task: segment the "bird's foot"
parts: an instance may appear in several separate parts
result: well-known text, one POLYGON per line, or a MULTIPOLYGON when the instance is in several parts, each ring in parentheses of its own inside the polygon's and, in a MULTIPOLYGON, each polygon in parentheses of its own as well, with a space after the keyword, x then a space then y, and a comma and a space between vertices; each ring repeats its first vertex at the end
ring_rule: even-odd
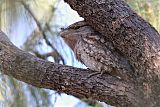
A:
MULTIPOLYGON (((107 72, 101 71, 102 72, 98 71, 96 72, 94 72, 88 75, 87 77, 83 78, 83 80, 86 80, 92 77, 97 75, 101 76, 107 72)), ((87 67, 87 69, 88 69, 88 68, 87 67)))

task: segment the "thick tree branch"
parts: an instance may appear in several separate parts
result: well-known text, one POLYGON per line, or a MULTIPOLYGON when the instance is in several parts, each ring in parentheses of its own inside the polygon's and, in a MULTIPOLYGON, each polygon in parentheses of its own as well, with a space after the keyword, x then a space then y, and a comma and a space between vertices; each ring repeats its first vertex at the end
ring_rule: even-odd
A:
POLYGON ((52 89, 79 97, 89 98, 96 99, 107 102, 110 104, 121 106, 127 106, 137 104, 136 100, 138 93, 133 90, 135 90, 132 83, 128 83, 119 79, 116 78, 109 75, 99 76, 101 75, 90 76, 92 77, 88 78, 89 75, 94 72, 94 71, 77 68, 57 64, 40 59, 34 56, 19 49, 12 44, 6 36, 6 35, 1 32, 0 35, 0 67, 4 74, 11 76, 12 76, 17 79, 37 87, 44 88, 52 89))
MULTIPOLYGON (((120 0, 69 0, 64 0, 74 9, 83 17, 84 17, 87 22, 88 23, 96 30, 101 33, 112 41, 115 47, 119 49, 124 55, 126 55, 134 67, 136 71, 137 75, 143 74, 145 72, 147 64, 149 66, 148 69, 154 69, 152 68, 154 64, 155 63, 150 63, 151 60, 154 60, 155 57, 159 57, 158 53, 160 48, 160 36, 156 30, 148 23, 139 16, 133 11, 131 9, 124 1, 120 0)), ((150 72, 152 71, 148 71, 148 73, 150 72)), ((158 68, 158 66, 155 67, 158 68)))
POLYGON ((156 30, 147 22, 142 18, 135 13, 123 0, 64 0, 85 19, 85 21, 97 31, 99 32, 112 42, 115 47, 125 56, 126 56, 133 67, 135 72, 134 74, 137 78, 134 80, 137 82, 136 86, 138 86, 146 101, 147 106, 159 106, 160 94, 160 87, 159 89, 160 81, 160 63, 159 65, 160 59, 160 36, 156 30))

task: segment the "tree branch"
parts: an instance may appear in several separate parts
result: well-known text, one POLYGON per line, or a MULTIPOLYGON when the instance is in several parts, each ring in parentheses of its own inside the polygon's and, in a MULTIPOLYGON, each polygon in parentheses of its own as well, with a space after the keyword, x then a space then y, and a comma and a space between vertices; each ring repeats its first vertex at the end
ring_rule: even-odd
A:
MULTIPOLYGON (((135 69, 135 75, 139 75, 143 76, 146 71, 146 66, 148 66, 148 70, 147 72, 152 75, 152 71, 149 71, 150 70, 154 68, 152 67, 159 68, 159 66, 154 66, 155 63, 150 63, 156 60, 153 58, 159 59, 160 41, 160 36, 156 30, 147 22, 139 16, 133 11, 131 9, 124 1, 120 0, 69 0, 65 0, 66 2, 70 4, 70 6, 80 14, 87 22, 89 24, 97 31, 104 35, 107 38, 112 41, 115 47, 121 51, 124 55, 128 57, 128 59, 132 65, 135 69)), ((145 75, 143 79, 149 78, 145 75)), ((158 68, 154 73, 159 72, 158 68)))
POLYGON ((135 13, 123 0, 65 0, 66 2, 84 18, 87 23, 97 31, 101 33, 105 38, 109 39, 118 50, 128 59, 130 63, 133 67, 135 72, 134 74, 137 78, 134 80, 138 83, 134 85, 138 87, 139 87, 139 92, 140 90, 142 95, 143 93, 143 98, 145 98, 146 102, 145 101, 146 106, 159 106, 160 104, 158 100, 160 99, 159 94, 160 96, 160 88, 158 87, 160 84, 160 63, 159 65, 160 59, 160 36, 158 32, 147 22, 142 18, 135 13))
POLYGON ((132 99, 133 100, 137 96, 133 86, 131 83, 127 83, 123 81, 109 75, 105 75, 101 77, 101 76, 97 75, 87 78, 90 74, 94 72, 94 71, 66 66, 46 61, 38 58, 15 47, 6 37, 6 35, 1 32, 0 35, 0 67, 4 74, 11 76, 12 76, 17 79, 37 87, 44 88, 52 89, 79 97, 89 98, 96 99, 107 102, 114 105, 116 104, 123 105, 133 105, 132 99), (120 100, 115 100, 118 99, 120 100))

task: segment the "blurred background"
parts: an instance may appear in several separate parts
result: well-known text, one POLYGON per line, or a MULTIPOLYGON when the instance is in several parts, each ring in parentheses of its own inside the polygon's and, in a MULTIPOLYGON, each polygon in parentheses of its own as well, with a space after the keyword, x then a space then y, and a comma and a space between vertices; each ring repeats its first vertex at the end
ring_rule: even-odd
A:
MULTIPOLYGON (((78 16, 76 11, 72 10, 63 0, 0 0, 0 29, 7 34, 10 39, 15 45, 23 50, 35 55, 40 58, 57 63, 68 65, 81 68, 86 68, 85 66, 76 60, 73 53, 60 36, 59 33, 62 29, 75 22, 84 19, 78 16)), ((108 107, 108 105, 102 102, 95 101, 91 101, 86 99, 79 99, 72 96, 57 92, 52 90, 44 89, 37 88, 20 81, 18 81, 13 78, 0 73, 0 107, 93 107, 108 107)), ((160 32, 160 0, 125 0, 138 14, 148 21, 160 32)))

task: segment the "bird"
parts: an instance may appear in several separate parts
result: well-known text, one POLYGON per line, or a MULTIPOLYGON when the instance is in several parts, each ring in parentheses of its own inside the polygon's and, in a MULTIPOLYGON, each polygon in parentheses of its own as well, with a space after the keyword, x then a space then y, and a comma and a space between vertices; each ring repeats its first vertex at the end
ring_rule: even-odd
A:
POLYGON ((102 35, 98 32, 96 31, 84 21, 79 21, 62 30, 60 33, 61 37, 63 38, 65 42, 73 51, 78 61, 79 61, 89 68, 91 70, 99 72, 103 74, 104 73, 106 73, 117 76, 117 77, 121 76, 121 73, 122 69, 128 71, 130 68, 126 59, 119 53, 113 45, 112 42, 107 39, 102 35), (126 65, 128 66, 123 66, 126 65))

